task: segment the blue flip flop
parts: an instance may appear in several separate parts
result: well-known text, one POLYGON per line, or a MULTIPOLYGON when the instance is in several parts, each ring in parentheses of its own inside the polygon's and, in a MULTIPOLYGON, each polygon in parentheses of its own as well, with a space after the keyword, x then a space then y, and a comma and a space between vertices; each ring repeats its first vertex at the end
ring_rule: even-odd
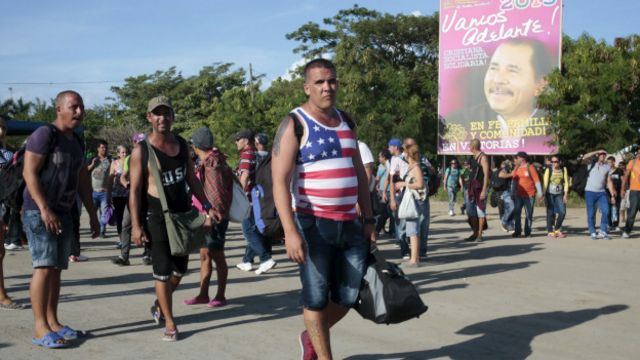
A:
POLYGON ((60 330, 56 332, 58 336, 65 339, 66 340, 74 340, 76 339, 85 337, 87 335, 83 331, 75 330, 65 325, 60 330))
POLYGON ((48 348, 48 349, 63 348, 68 346, 67 341, 55 332, 49 332, 40 339, 34 338, 32 340, 32 344, 48 348))

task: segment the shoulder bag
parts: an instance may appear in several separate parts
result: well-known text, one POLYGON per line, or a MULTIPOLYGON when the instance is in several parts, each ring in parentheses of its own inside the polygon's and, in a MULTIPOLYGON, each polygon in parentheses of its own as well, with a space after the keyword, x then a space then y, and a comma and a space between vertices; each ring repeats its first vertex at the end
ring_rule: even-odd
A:
POLYGON ((154 180, 162 206, 171 253, 172 256, 186 256, 189 252, 189 244, 196 236, 196 231, 201 230, 206 218, 206 217, 194 208, 186 212, 170 212, 168 208, 166 197, 162 183, 160 179, 160 168, 154 151, 149 142, 145 141, 149 154, 149 162, 151 169, 151 174, 154 180))

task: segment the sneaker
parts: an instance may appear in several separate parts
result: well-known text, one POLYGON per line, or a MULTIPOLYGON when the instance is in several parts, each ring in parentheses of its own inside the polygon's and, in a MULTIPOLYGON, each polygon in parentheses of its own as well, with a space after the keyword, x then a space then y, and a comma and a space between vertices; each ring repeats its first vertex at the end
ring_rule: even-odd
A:
POLYGON ((20 250, 25 249, 22 246, 14 244, 15 243, 11 243, 9 244, 4 244, 5 249, 8 250, 12 251, 16 250, 20 250))
POLYGON ((628 234, 626 231, 623 231, 622 234, 622 238, 624 238, 626 239, 630 238, 629 232, 628 234))
POLYGON ((252 264, 247 262, 243 262, 236 265, 237 268, 243 271, 247 271, 247 272, 252 270, 252 264))
POLYGON ((449 210, 448 215, 450 216, 454 216, 454 212, 451 210, 449 210))
POLYGON ((89 260, 89 258, 87 256, 79 255, 76 257, 76 261, 79 262, 84 262, 89 260))
POLYGON ((560 230, 556 230, 555 232, 555 236, 558 238, 566 238, 566 234, 562 233, 560 230))
POLYGON ((152 263, 152 261, 151 257, 147 256, 143 256, 142 261, 144 265, 151 265, 152 263))
POLYGON ((478 237, 474 234, 472 234, 472 235, 464 239, 463 241, 468 242, 476 241, 474 240, 478 237))
POLYGON ((613 230, 617 232, 622 232, 623 230, 619 227, 617 227, 613 230))
POLYGON ((302 354, 301 360, 317 360, 318 358, 314 348, 307 331, 305 330, 300 334, 299 338, 299 342, 302 354))
POLYGON ((611 240, 607 233, 605 232, 601 232, 602 239, 605 240, 611 240))
POLYGON ((260 264, 258 268, 255 272, 256 275, 260 275, 267 272, 276 266, 277 264, 274 260, 270 258, 270 259, 260 264))
POLYGON ((474 241, 475 243, 479 243, 483 242, 483 240, 482 236, 478 236, 474 241))
POLYGON ((123 245, 122 246, 122 242, 118 241, 115 246, 116 249, 121 249, 123 245))
POLYGON ((126 266, 130 265, 130 264, 129 260, 126 260, 120 256, 116 257, 111 260, 113 264, 121 266, 126 266))
POLYGON ((410 258, 410 256, 408 255, 403 255, 402 258, 403 261, 409 260, 410 258))
POLYGON ((554 238, 558 237, 556 233, 557 232, 549 232, 547 236, 550 238, 554 238))
POLYGON ((590 235, 590 239, 593 240, 597 240, 597 236, 596 233, 591 233, 590 235))
POLYGON ((515 238, 520 238, 521 236, 521 234, 514 231, 512 234, 512 237, 515 238))
POLYGON ((509 232, 509 229, 502 223, 500 223, 501 230, 504 232, 509 232))

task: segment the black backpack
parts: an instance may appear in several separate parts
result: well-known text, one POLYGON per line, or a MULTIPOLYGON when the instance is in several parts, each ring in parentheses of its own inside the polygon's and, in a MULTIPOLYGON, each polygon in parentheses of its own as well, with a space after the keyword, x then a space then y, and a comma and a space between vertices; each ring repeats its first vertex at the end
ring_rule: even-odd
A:
POLYGON ((421 170, 423 174, 423 179, 426 185, 427 189, 427 195, 432 196, 437 193, 441 185, 442 177, 436 172, 431 176, 429 172, 429 167, 421 158, 420 164, 421 170))
POLYGON ((585 165, 581 165, 577 168, 572 177, 572 183, 571 190, 576 193, 582 198, 584 198, 586 186, 589 175, 591 171, 595 166, 595 164, 591 164, 591 166, 585 165))
MULTIPOLYGON (((275 204, 273 193, 273 185, 271 168, 272 156, 270 151, 267 156, 262 159, 256 168, 254 186, 251 193, 252 201, 252 209, 256 226, 259 232, 267 239, 276 240, 283 238, 284 232, 275 204)), ((294 132, 299 144, 304 132, 301 121, 295 113, 293 111, 288 115, 294 120, 294 132)), ((340 110, 340 113, 351 129, 355 129, 355 124, 348 114, 340 110)))
POLYGON ((393 324, 416 318, 428 310, 414 285, 407 278, 397 264, 387 262, 379 252, 377 248, 373 247, 367 260, 367 267, 354 308, 364 318, 379 324, 393 324))
POLYGON ((497 169, 493 171, 492 170, 490 177, 490 185, 493 190, 497 192, 503 191, 507 190, 507 179, 499 177, 499 172, 500 174, 501 169, 497 169))
MULTIPOLYGON (((10 162, 3 164, 0 168, 0 194, 0 202, 8 208, 17 212, 21 209, 23 201, 23 192, 26 186, 24 181, 23 174, 25 148, 24 146, 14 153, 13 158, 10 162)), ((54 149, 57 144, 57 135, 58 129, 51 123, 46 125, 50 130, 49 150, 45 164, 49 159, 49 155, 54 149)), ((73 132, 74 136, 84 150, 83 143, 77 133, 73 132)), ((41 171, 45 169, 43 167, 41 171)))

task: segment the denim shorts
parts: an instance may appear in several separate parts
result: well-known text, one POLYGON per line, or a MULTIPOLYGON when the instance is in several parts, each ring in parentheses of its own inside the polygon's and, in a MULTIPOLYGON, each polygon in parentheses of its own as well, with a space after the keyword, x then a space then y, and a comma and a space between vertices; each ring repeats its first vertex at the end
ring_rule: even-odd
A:
POLYGON ((23 227, 29 243, 29 247, 32 259, 32 264, 33 268, 48 267, 54 267, 60 269, 67 269, 71 250, 71 243, 74 236, 73 231, 73 223, 70 214, 56 214, 62 226, 62 233, 58 235, 48 232, 41 218, 41 212, 38 210, 25 210, 22 219, 23 227))
POLYGON ((223 251, 224 249, 227 227, 228 229, 229 220, 223 220, 219 223, 213 222, 211 232, 209 233, 204 233, 204 240, 202 245, 203 249, 205 247, 209 249, 209 251, 223 251))
POLYGON ((468 217, 486 217, 486 212, 479 208, 474 200, 469 200, 466 204, 466 209, 468 217))
POLYGON ((296 223, 306 246, 305 263, 299 265, 302 288, 301 302, 304 308, 312 310, 323 310, 328 304, 329 297, 334 303, 347 307, 352 307, 356 302, 366 266, 366 261, 370 245, 368 240, 364 238, 361 225, 358 220, 350 221, 339 221, 316 217, 308 214, 296 213, 296 223))

